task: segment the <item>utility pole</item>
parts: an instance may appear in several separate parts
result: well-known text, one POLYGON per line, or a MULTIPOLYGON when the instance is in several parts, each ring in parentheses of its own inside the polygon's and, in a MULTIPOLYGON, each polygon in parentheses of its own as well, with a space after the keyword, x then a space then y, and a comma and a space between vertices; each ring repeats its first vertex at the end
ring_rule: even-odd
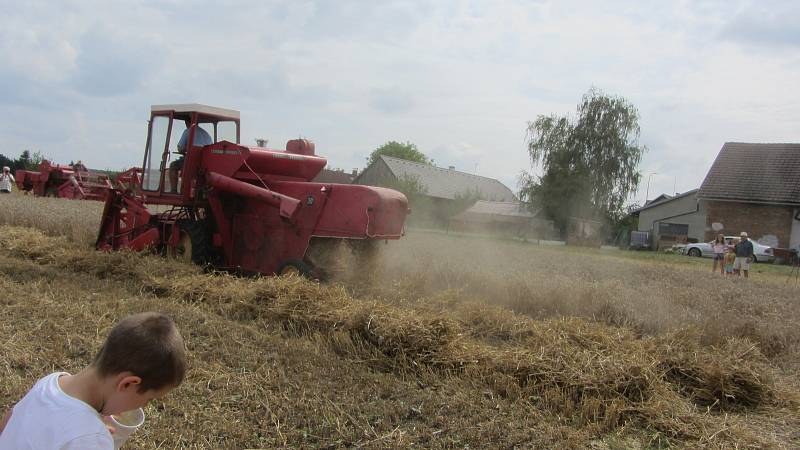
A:
POLYGON ((645 204, 646 204, 649 198, 649 194, 650 182, 653 175, 657 174, 659 174, 655 172, 651 172, 648 177, 648 180, 646 192, 645 204))

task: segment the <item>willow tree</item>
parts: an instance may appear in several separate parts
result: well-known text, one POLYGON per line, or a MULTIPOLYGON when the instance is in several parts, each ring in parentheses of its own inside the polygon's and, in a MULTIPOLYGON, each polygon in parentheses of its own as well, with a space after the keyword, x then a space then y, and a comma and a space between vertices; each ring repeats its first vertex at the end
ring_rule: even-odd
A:
POLYGON ((583 96, 575 117, 550 115, 539 115, 535 121, 528 123, 526 143, 532 165, 541 167, 543 175, 537 177, 528 172, 523 172, 520 182, 521 197, 542 207, 553 220, 563 236, 566 232, 570 216, 598 219, 606 219, 615 224, 622 217, 624 203, 638 187, 641 176, 637 168, 647 147, 639 145, 640 130, 638 110, 625 98, 609 96, 594 88, 583 96))

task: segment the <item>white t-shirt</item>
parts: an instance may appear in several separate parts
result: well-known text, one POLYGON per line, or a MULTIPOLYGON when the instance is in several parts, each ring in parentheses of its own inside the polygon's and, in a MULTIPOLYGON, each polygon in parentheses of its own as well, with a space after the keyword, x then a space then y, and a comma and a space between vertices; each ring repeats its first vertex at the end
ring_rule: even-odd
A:
POLYGON ((69 374, 63 372, 57 372, 40 379, 26 395, 14 406, 11 418, 0 436, 0 449, 39 450, 114 450, 113 440, 103 421, 101 415, 90 405, 63 392, 58 382, 58 377, 69 374))
POLYGON ((11 191, 12 185, 15 181, 13 175, 0 172, 0 190, 11 191))

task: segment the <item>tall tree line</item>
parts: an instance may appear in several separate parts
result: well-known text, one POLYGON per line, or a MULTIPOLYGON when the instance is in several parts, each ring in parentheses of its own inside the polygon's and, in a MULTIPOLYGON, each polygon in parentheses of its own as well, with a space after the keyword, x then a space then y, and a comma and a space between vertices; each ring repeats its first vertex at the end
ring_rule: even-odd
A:
POLYGON ((43 157, 39 151, 33 152, 25 149, 20 155, 20 156, 14 159, 8 157, 0 153, 0 166, 7 166, 11 169, 12 173, 19 169, 28 170, 36 170, 43 159, 43 157))

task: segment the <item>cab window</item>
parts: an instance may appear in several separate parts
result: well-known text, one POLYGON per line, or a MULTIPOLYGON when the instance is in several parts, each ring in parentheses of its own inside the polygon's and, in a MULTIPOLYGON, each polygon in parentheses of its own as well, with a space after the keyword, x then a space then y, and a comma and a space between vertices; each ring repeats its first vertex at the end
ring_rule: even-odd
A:
POLYGON ((146 154, 143 171, 142 187, 144 190, 155 191, 159 189, 161 177, 161 163, 164 150, 169 141, 168 137, 170 117, 164 116, 155 116, 151 122, 150 139, 146 154))
POLYGON ((217 123, 216 132, 215 142, 226 141, 238 144, 237 133, 237 126, 236 122, 232 121, 221 121, 217 123))

